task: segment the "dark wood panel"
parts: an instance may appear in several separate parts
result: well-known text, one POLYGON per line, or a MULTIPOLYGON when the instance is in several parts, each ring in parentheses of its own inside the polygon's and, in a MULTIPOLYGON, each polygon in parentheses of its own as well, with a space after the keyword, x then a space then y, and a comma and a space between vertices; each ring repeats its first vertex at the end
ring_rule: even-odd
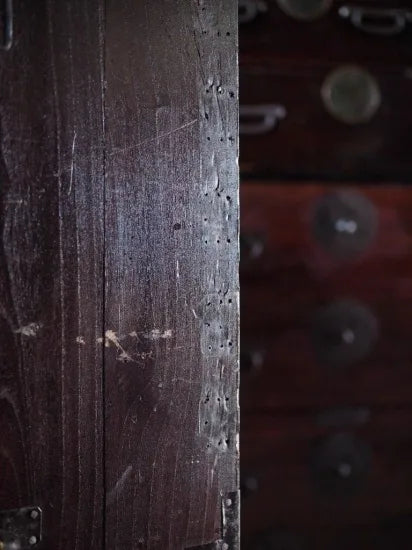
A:
POLYGON ((372 410, 368 421, 358 426, 326 427, 321 425, 315 415, 278 416, 256 415, 244 417, 242 424, 242 478, 255 477, 255 490, 245 494, 242 505, 245 540, 249 540, 251 535, 278 525, 294 532, 329 529, 337 530, 344 528, 383 523, 393 518, 410 514, 412 509, 411 492, 412 479, 410 465, 412 452, 410 434, 411 410, 396 410, 381 412, 372 410), (325 459, 325 443, 344 432, 342 449, 332 453, 325 459), (317 469, 320 459, 329 469, 322 469, 322 477, 318 477, 317 469), (341 464, 349 465, 350 469, 338 470, 341 464), (332 463, 337 468, 332 478, 332 463), (363 455, 364 463, 358 458, 363 455))
MULTIPOLYGON (((372 10, 410 9, 406 2, 390 0, 364 0, 360 2, 331 1, 331 7, 325 14, 311 21, 298 20, 286 14, 279 6, 277 0, 267 0, 265 10, 257 10, 257 16, 250 22, 240 26, 240 61, 242 65, 264 63, 268 65, 301 60, 308 64, 325 59, 325 44, 327 44, 327 60, 344 63, 364 63, 397 64, 407 67, 411 60, 412 50, 410 40, 411 26, 402 15, 379 19, 360 17, 361 28, 354 25, 350 18, 344 18, 339 15, 339 10, 346 5, 354 5, 365 10, 365 15, 372 10), (362 28, 373 30, 385 29, 395 34, 384 35, 377 32, 365 32, 362 28)), ((319 1, 311 6, 321 5, 319 1)), ((254 2, 261 5, 261 1, 254 2)))
POLYGON ((100 36, 101 6, 98 0, 55 1, 14 2, 14 41, 10 50, 0 52, 1 94, 0 285, 1 290, 0 331, 0 510, 35 504, 44 509, 44 549, 101 549, 103 512, 102 449, 102 355, 99 340, 102 334, 103 214, 102 81, 100 36))
MULTIPOLYGON (((222 523, 222 499, 236 503, 228 495, 237 490, 237 435, 238 413, 237 397, 238 295, 237 268, 237 137, 236 2, 220 0, 214 2, 166 1, 107 1, 107 74, 106 119, 108 140, 106 210, 106 411, 107 547, 125 550, 139 548, 176 550, 203 545, 226 537, 231 530, 222 523)), ((237 534, 225 543, 238 549, 237 534)))
POLYGON ((382 70, 376 65, 368 64, 364 67, 378 81, 382 102, 375 115, 367 122, 353 125, 338 121, 330 115, 323 103, 321 89, 328 74, 341 65, 324 60, 316 65, 298 64, 274 64, 243 68, 240 75, 241 105, 280 104, 286 111, 286 115, 272 131, 258 135, 241 135, 241 172, 258 177, 316 178, 342 180, 385 181, 410 181, 411 165, 408 144, 409 130, 412 116, 409 99, 412 91, 412 81, 403 67, 394 65, 382 70))

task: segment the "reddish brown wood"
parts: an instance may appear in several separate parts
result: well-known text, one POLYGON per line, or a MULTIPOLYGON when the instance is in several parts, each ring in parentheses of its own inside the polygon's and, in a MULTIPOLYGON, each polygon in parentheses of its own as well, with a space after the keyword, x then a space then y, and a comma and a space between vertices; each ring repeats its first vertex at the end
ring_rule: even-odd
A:
MULTIPOLYGON (((278 527, 297 533, 315 533, 322 540, 323 532, 329 530, 329 536, 344 530, 354 530, 353 535, 363 525, 364 531, 379 532, 379 526, 406 515, 410 511, 412 482, 410 467, 412 452, 410 436, 411 410, 380 412, 372 410, 369 422, 357 427, 343 427, 342 431, 348 431, 369 446, 372 454, 369 468, 357 490, 350 494, 329 494, 321 492, 312 473, 311 462, 314 450, 318 444, 331 434, 337 433, 338 429, 321 427, 315 415, 300 415, 286 417, 263 415, 245 416, 242 423, 242 460, 243 476, 255 476, 257 480, 257 489, 245 496, 242 504, 245 539, 246 544, 261 531, 278 527)), ((329 548, 325 541, 319 548, 329 548)), ((354 548, 363 548, 356 544, 354 548)))
POLYGON ((98 340, 102 333, 103 244, 103 176, 101 2, 92 0, 56 1, 14 2, 14 41, 10 51, 0 51, 1 93, 0 283, 1 293, 0 324, 0 510, 35 504, 43 509, 44 549, 101 550, 103 513, 102 386, 102 352, 98 340))
MULTIPOLYGON (((411 270, 410 194, 408 188, 397 186, 388 187, 370 186, 355 190, 369 199, 377 210, 378 228, 375 240, 363 254, 348 260, 338 260, 319 245, 313 236, 313 214, 318 200, 332 191, 331 187, 319 185, 260 185, 249 183, 242 186, 243 213, 242 234, 257 235, 265 243, 261 258, 244 263, 242 279, 243 356, 250 351, 261 351, 264 357, 260 372, 245 373, 245 389, 241 395, 243 409, 275 409, 279 408, 367 404, 407 404, 412 402, 410 361, 412 354, 409 334, 411 302, 410 274, 411 270), (336 369, 320 364, 315 352, 312 334, 312 324, 315 312, 323 305, 347 298, 356 300, 368 306, 375 315, 379 325, 379 336, 376 344, 365 358, 346 369, 336 369)), ((333 189, 351 191, 350 187, 342 186, 333 189)))
POLYGON ((222 524, 222 504, 238 486, 237 321, 238 288, 237 269, 237 135, 236 2, 220 0, 214 2, 168 1, 107 2, 106 76, 107 174, 106 209, 106 452, 107 512, 106 545, 110 549, 134 550, 138 548, 179 550, 208 544, 223 538, 233 548, 238 549, 238 534, 229 539, 228 525, 222 524))

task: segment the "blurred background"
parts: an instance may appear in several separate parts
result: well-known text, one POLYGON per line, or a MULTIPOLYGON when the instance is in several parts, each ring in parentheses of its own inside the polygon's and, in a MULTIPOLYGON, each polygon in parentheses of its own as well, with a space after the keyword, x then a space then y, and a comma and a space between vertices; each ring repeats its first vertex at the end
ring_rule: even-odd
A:
POLYGON ((240 0, 240 111, 242 344, 241 429, 242 537, 245 550, 357 550, 410 549, 412 536, 412 193, 408 186, 412 178, 412 1, 360 0, 353 4, 330 0, 240 0))

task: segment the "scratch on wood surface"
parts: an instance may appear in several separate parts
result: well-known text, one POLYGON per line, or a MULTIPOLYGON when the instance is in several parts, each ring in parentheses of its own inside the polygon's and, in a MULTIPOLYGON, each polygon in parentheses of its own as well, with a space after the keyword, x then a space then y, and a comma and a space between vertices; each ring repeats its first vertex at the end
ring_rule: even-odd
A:
POLYGON ((122 474, 117 481, 114 487, 110 490, 108 494, 107 499, 108 504, 112 504, 115 499, 117 495, 123 488, 127 480, 130 476, 133 470, 133 469, 132 465, 129 465, 122 474))
POLYGON ((167 339, 171 338, 173 333, 171 329, 169 329, 162 331, 159 329, 154 329, 149 332, 143 334, 144 338, 152 340, 167 339))
POLYGON ((117 348, 120 352, 119 356, 116 358, 120 361, 125 362, 130 362, 134 360, 126 351, 122 346, 116 333, 112 330, 107 330, 105 333, 105 347, 109 347, 112 345, 117 348))
POLYGON ((195 124, 199 119, 197 118, 193 120, 178 127, 173 129, 168 132, 154 136, 156 137, 146 139, 141 141, 136 144, 130 146, 118 148, 114 148, 110 154, 112 156, 116 154, 126 152, 132 150, 141 146, 147 144, 154 142, 159 142, 160 140, 170 136, 179 131, 189 127, 195 124))
POLYGON ((79 344, 84 345, 86 344, 85 340, 83 336, 77 336, 76 338, 76 342, 79 344))
POLYGON ((70 177, 70 181, 68 193, 70 196, 72 189, 74 171, 74 160, 75 146, 77 134, 74 132, 72 145, 71 158, 70 177))
POLYGON ((40 329, 42 328, 42 324, 40 323, 33 322, 21 327, 13 331, 17 334, 20 334, 24 336, 31 337, 35 337, 40 329))

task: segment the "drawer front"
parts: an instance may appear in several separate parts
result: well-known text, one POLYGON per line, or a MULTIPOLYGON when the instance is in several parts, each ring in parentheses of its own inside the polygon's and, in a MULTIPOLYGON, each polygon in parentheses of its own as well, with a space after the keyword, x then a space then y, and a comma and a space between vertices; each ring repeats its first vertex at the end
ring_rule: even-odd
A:
POLYGON ((256 177, 326 177, 334 179, 408 181, 412 170, 412 161, 409 144, 412 110, 410 99, 412 95, 412 81, 410 71, 394 65, 391 69, 384 71, 376 67, 332 64, 300 65, 285 67, 280 63, 273 63, 273 67, 257 67, 243 68, 240 74, 241 104, 240 129, 241 137, 240 164, 243 175, 252 174, 256 177))
POLYGON ((274 286, 295 282, 304 288, 307 280, 323 282, 331 276, 340 277, 346 287, 349 279, 357 283, 375 279, 384 267, 387 284, 396 279, 399 292, 407 288, 412 269, 412 189, 405 186, 357 186, 298 184, 291 182, 258 184, 254 182, 243 182, 241 186, 242 215, 241 220, 241 273, 243 282, 259 279, 270 279, 274 286))
POLYGON ((369 404, 412 404, 412 342, 410 336, 412 300, 396 302, 388 289, 368 289, 350 293, 326 286, 307 288, 299 293, 275 285, 269 288, 265 286, 251 288, 243 286, 241 312, 242 320, 242 337, 241 360, 242 375, 241 410, 283 409, 304 407, 355 404, 365 401, 369 404))
POLYGON ((244 235, 252 235, 261 242, 262 251, 259 257, 245 260, 242 277, 242 343, 241 364, 243 376, 241 403, 243 411, 281 408, 367 404, 412 404, 412 342, 410 336, 412 309, 412 250, 410 219, 410 192, 408 188, 371 188, 360 191, 341 189, 332 193, 323 186, 271 186, 245 184, 242 188, 243 215, 242 230, 244 235), (331 219, 333 228, 339 222, 348 233, 328 238, 331 219), (360 230, 360 238, 355 237, 354 227, 360 230), (343 200, 336 204, 336 196, 343 200))
POLYGON ((289 60, 294 61, 298 60, 313 61, 325 58, 325 44, 327 44, 327 57, 337 62, 347 62, 348 59, 358 63, 403 63, 406 67, 410 61, 412 52, 412 44, 411 40, 412 26, 410 15, 412 8, 405 2, 393 0, 365 0, 353 2, 326 0, 313 0, 309 2, 299 2, 299 0, 239 0, 240 20, 245 22, 240 26, 240 43, 241 63, 245 65, 252 63, 271 63, 289 60))
POLYGON ((243 508, 244 532, 256 534, 277 525, 293 532, 304 531, 308 529, 327 530, 331 528, 338 530, 367 523, 385 524, 389 519, 410 513, 412 509, 412 441, 410 433, 412 411, 388 412, 371 411, 369 419, 359 426, 326 427, 319 424, 318 416, 302 415, 286 418, 261 415, 249 416, 243 419, 241 443, 242 449, 243 508))

